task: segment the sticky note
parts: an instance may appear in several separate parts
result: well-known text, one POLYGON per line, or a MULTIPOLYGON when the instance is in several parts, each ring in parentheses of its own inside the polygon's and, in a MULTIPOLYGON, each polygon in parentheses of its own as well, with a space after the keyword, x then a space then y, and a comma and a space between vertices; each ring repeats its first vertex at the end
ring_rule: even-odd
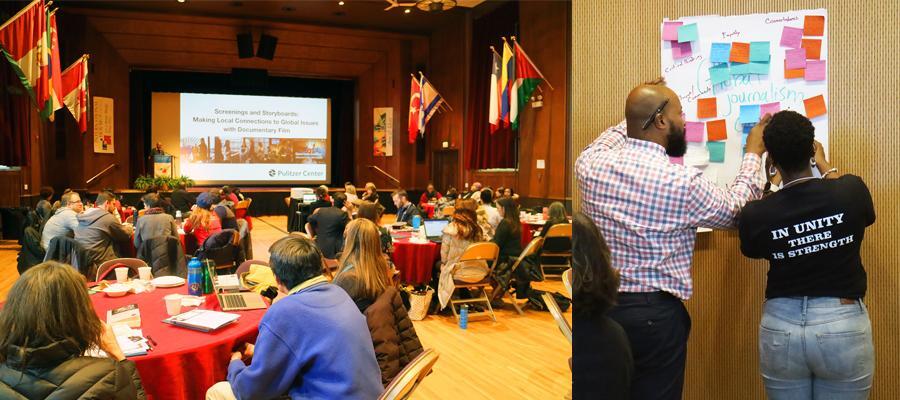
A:
POLYGON ((709 141, 727 140, 727 135, 726 122, 723 118, 718 120, 715 120, 706 122, 707 137, 709 141))
POLYGON ((780 107, 780 102, 775 102, 771 103, 760 104, 760 115, 763 116, 767 114, 773 115, 781 110, 780 107))
POLYGON ((678 42, 684 43, 682 42, 696 41, 698 38, 698 31, 696 22, 691 24, 683 25, 678 28, 678 42))
POLYGON ((803 33, 803 30, 800 28, 784 27, 782 33, 780 44, 781 47, 797 48, 801 48, 801 41, 803 33))
POLYGON ((808 61, 805 69, 805 73, 804 77, 806 81, 824 81, 826 78, 826 60, 811 60, 808 61))
POLYGON ((698 103, 697 118, 713 118, 717 116, 717 98, 713 97, 709 98, 699 98, 698 103))
POLYGON ((744 63, 749 63, 750 43, 734 42, 731 46, 729 61, 733 62, 744 63))
POLYGON ((804 23, 803 34, 807 36, 823 36, 824 32, 824 26, 825 20, 824 16, 818 15, 808 15, 804 17, 804 23))
POLYGON ((754 124, 758 122, 760 118, 760 105, 741 105, 740 108, 739 122, 743 124, 753 123, 754 124))
POLYGON ((731 47, 731 43, 712 43, 710 53, 710 62, 715 63, 727 63, 730 55, 731 47))
POLYGON ((787 79, 803 78, 804 76, 804 69, 789 69, 787 66, 787 60, 785 60, 784 63, 784 78, 787 79))
POLYGON ((730 76, 728 64, 719 64, 714 66, 709 69, 710 73, 710 80, 713 85, 722 83, 728 81, 730 78, 730 76))
POLYGON ((825 101, 823 95, 819 95, 814 97, 810 98, 804 100, 804 104, 807 118, 811 119, 822 115, 826 114, 826 106, 825 101))
POLYGON ((691 142, 704 142, 705 124, 702 122, 685 122, 685 131, 686 141, 691 142))
POLYGON ((741 124, 741 132, 745 135, 750 133, 752 129, 756 124, 754 123, 745 123, 741 124))
POLYGON ((785 54, 786 66, 789 69, 801 69, 806 67, 806 49, 800 48, 798 49, 792 49, 786 50, 785 54))
POLYGON ((732 63, 730 69, 730 75, 738 75, 749 74, 751 73, 749 64, 741 63, 732 63))
POLYGON ((663 23, 662 40, 671 41, 678 41, 678 28, 684 24, 680 21, 670 21, 663 23))
POLYGON ((684 157, 669 157, 670 161, 672 164, 683 165, 684 163, 684 157))
POLYGON ((671 42, 672 48, 672 54, 674 59, 683 58, 692 55, 692 46, 691 42, 680 43, 676 41, 671 42))
POLYGON ((725 158, 725 146, 726 142, 722 141, 711 141, 707 143, 707 148, 709 152, 709 161, 715 163, 723 163, 725 158))
POLYGON ((809 59, 816 60, 820 59, 821 55, 821 47, 822 41, 819 39, 809 39, 803 38, 801 47, 806 50, 806 58, 809 59))
POLYGON ((749 62, 768 62, 770 59, 770 44, 767 40, 763 42, 751 42, 749 49, 749 62))
POLYGON ((754 74, 769 74, 769 62, 752 62, 748 64, 749 73, 754 74))

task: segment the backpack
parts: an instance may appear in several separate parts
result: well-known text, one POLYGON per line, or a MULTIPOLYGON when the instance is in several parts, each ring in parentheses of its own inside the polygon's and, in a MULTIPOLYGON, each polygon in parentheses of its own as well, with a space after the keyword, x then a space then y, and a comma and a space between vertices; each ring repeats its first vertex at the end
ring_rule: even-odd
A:
MULTIPOLYGON (((542 297, 544 291, 533 289, 529 291, 528 304, 533 308, 540 311, 549 311, 549 309, 546 305, 542 297)), ((562 312, 567 311, 571 304, 571 300, 567 297, 557 292, 551 294, 562 312)))

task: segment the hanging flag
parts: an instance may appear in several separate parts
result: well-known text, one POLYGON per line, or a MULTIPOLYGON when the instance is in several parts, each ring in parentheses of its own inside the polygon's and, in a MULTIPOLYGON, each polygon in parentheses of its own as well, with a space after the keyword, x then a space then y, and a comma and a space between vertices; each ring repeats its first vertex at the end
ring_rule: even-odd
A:
POLYGON ((49 79, 51 83, 51 107, 48 117, 50 121, 54 121, 54 115, 55 111, 63 107, 63 95, 61 82, 61 61, 59 53, 58 31, 57 28, 55 12, 51 12, 48 18, 48 31, 49 35, 50 55, 49 62, 50 66, 49 71, 49 79))
POLYGON ((511 87, 512 81, 515 77, 515 59, 512 50, 509 46, 508 42, 504 39, 501 63, 502 65, 500 83, 499 81, 500 95, 500 119, 502 123, 509 127, 511 106, 511 87))
POLYGON ((419 131, 423 136, 426 125, 431 118, 438 110, 438 109, 444 101, 442 97, 426 78, 421 74, 421 96, 422 104, 420 112, 420 118, 419 131))
POLYGON ((512 91, 519 100, 511 113, 511 124, 514 130, 518 130, 518 109, 524 110, 524 106, 537 86, 545 79, 541 73, 527 55, 517 42, 514 42, 516 62, 515 78, 512 91))
POLYGON ((408 136, 410 144, 414 144, 418 133, 420 129, 421 98, 421 89, 420 82, 412 75, 411 82, 408 127, 408 136))
POLYGON ((49 53, 48 38, 46 30, 47 20, 46 8, 43 0, 35 0, 0 27, 0 52, 7 60, 39 110, 49 109, 50 95, 49 67, 48 63, 49 53))
POLYGON ((64 93, 63 101, 77 122, 81 133, 87 132, 88 98, 89 94, 88 85, 88 55, 83 55, 80 59, 61 73, 60 77, 62 94, 64 93))
POLYGON ((489 108, 489 115, 490 132, 493 133, 500 128, 500 103, 498 86, 500 78, 501 70, 500 55, 491 46, 492 56, 493 58, 491 66, 490 91, 489 108))

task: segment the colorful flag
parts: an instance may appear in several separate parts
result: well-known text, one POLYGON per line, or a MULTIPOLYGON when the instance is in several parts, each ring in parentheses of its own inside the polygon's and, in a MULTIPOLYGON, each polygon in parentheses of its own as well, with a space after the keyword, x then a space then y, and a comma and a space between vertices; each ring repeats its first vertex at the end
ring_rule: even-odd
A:
POLYGON ((418 133, 420 129, 421 98, 421 88, 420 83, 413 75, 411 78, 410 100, 409 107, 408 134, 409 143, 414 144, 418 133))
POLYGON ((492 62, 490 84, 489 115, 490 132, 493 133, 500 128, 500 103, 498 87, 501 73, 501 68, 500 57, 498 53, 492 49, 493 58, 492 62))
POLYGON ((88 98, 89 94, 88 85, 88 56, 84 55, 80 59, 61 73, 60 77, 62 94, 64 94, 63 101, 77 122, 81 133, 85 133, 87 130, 88 98))
POLYGON ((508 43, 504 40, 501 63, 502 65, 501 78, 499 84, 501 92, 500 99, 501 105, 500 118, 502 122, 509 126, 511 106, 513 103, 511 100, 512 91, 511 90, 512 82, 515 78, 515 60, 513 52, 508 43))
POLYGON ((0 27, 0 52, 7 60, 39 110, 49 109, 50 95, 49 64, 48 66, 49 51, 47 31, 47 17, 46 8, 43 0, 35 0, 14 16, 0 27))
POLYGON ((511 125, 514 130, 518 129, 519 114, 518 110, 523 109, 528 100, 535 89, 545 79, 541 73, 527 55, 517 42, 514 44, 516 61, 515 78, 511 94, 517 97, 518 101, 512 109, 510 117, 511 121, 511 125))
POLYGON ((48 31, 50 38, 50 55, 49 62, 50 66, 49 71, 50 75, 49 77, 51 84, 51 110, 49 110, 49 120, 53 122, 55 111, 63 107, 63 95, 61 81, 61 61, 59 51, 58 31, 56 21, 55 12, 51 12, 48 17, 49 23, 49 27, 48 31))
POLYGON ((421 96, 422 104, 420 114, 419 132, 424 135, 426 125, 431 118, 438 110, 443 101, 441 96, 430 82, 422 74, 421 79, 421 96))

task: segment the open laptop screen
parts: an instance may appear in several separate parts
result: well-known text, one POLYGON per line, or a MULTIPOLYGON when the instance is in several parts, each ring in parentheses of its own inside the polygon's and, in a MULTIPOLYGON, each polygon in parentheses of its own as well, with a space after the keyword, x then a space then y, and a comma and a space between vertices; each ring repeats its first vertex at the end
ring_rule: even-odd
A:
POLYGON ((424 222, 425 231, 426 237, 432 238, 433 237, 438 237, 442 236, 442 232, 445 227, 449 224, 449 220, 439 219, 435 219, 433 220, 429 219, 424 222))

